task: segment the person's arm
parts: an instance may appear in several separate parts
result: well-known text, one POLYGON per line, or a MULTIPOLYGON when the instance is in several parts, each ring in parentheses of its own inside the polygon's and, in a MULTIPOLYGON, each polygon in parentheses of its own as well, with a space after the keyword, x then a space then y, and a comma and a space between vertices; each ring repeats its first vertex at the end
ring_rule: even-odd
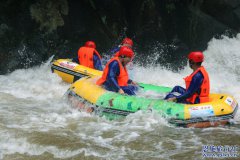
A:
POLYGON ((93 58, 94 68, 101 71, 103 70, 101 60, 95 53, 93 56, 93 58))
POLYGON ((129 84, 133 85, 138 86, 138 85, 139 84, 134 81, 130 79, 128 80, 128 84, 129 84))
POLYGON ((72 62, 74 62, 79 64, 79 60, 78 57, 74 57, 73 59, 72 57, 72 62))
POLYGON ((118 86, 117 77, 120 73, 120 70, 119 65, 117 61, 114 61, 110 63, 109 66, 109 70, 107 78, 108 84, 109 82, 111 86, 118 91, 121 89, 119 85, 118 86))
POLYGON ((128 84, 131 84, 133 82, 130 78, 128 81, 128 84))
POLYGON ((199 72, 194 76, 193 77, 189 87, 184 94, 181 95, 176 97, 177 102, 180 102, 186 99, 191 97, 193 94, 199 90, 203 81, 203 77, 204 78, 201 72, 199 72))
POLYGON ((110 50, 109 54, 112 55, 119 51, 120 49, 120 47, 118 46, 110 50))

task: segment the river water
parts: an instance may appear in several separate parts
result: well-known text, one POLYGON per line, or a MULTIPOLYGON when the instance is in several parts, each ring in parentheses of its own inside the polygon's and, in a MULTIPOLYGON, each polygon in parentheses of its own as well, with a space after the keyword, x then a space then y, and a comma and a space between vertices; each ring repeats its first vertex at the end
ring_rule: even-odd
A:
MULTIPOLYGON (((201 129, 176 127, 171 125, 162 117, 154 113, 144 113, 140 111, 134 114, 127 116, 124 120, 110 121, 104 118, 86 113, 82 113, 70 107, 64 98, 64 94, 70 85, 65 83, 56 75, 51 73, 50 68, 50 61, 38 66, 33 68, 17 70, 7 75, 0 75, 0 158, 5 160, 20 159, 26 160, 31 159, 100 159, 118 159, 122 160, 131 159, 182 159, 204 159, 202 149, 209 145, 228 147, 238 146, 237 154, 240 154, 240 115, 239 110, 233 121, 234 125, 223 127, 201 129)), ((209 42, 208 47, 204 52, 206 60, 203 64, 209 72, 211 83, 211 92, 220 93, 226 93, 234 96, 240 104, 240 33, 234 38, 225 37, 219 40, 213 39, 209 42)), ((172 87, 176 85, 180 85, 184 86, 184 82, 182 78, 191 73, 191 69, 187 66, 179 72, 174 72, 160 66, 156 67, 150 66, 145 68, 135 64, 130 73, 134 80, 142 82, 168 86, 172 87)))

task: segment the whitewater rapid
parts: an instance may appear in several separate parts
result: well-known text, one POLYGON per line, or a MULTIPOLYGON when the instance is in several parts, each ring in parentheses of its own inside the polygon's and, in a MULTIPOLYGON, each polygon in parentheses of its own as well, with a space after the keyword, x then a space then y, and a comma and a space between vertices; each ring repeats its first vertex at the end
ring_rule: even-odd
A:
MULTIPOLYGON (((109 121, 103 118, 86 113, 82 113, 70 107, 64 98, 64 94, 70 85, 65 83, 55 74, 51 74, 50 63, 52 57, 48 61, 39 66, 27 69, 20 69, 6 75, 0 75, 0 159, 14 159, 27 158, 34 159, 75 158, 79 157, 83 159, 84 157, 100 159, 129 159, 148 158, 157 159, 161 158, 166 159, 171 159, 189 153, 188 158, 194 159, 198 153, 197 160, 201 155, 201 146, 208 143, 217 144, 221 143, 231 145, 235 144, 240 135, 240 114, 238 110, 234 123, 238 126, 227 128, 221 127, 205 129, 193 129, 177 128, 168 124, 165 119, 154 113, 150 113, 144 114, 140 111, 127 117, 121 121, 109 121), (225 132, 233 136, 233 142, 224 137, 225 132), (207 141, 206 136, 210 138, 207 141)), ((232 38, 224 37, 221 39, 213 39, 208 43, 208 47, 204 52, 205 58, 204 65, 209 74, 211 82, 211 92, 231 94, 240 104, 240 33, 236 37, 232 38)), ((169 69, 162 67, 161 65, 144 67, 135 64, 130 71, 131 78, 138 82, 141 82, 172 87, 178 85, 184 86, 183 78, 192 73, 191 69, 187 66, 178 72, 174 72, 169 69)))

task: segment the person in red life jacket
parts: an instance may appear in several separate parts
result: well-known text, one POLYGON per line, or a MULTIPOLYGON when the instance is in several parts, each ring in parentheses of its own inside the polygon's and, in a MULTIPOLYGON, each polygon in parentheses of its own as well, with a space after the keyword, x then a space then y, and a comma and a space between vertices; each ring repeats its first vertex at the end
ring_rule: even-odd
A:
POLYGON ((96 69, 101 71, 103 70, 101 61, 101 57, 99 53, 96 49, 96 44, 92 41, 87 41, 85 44, 85 46, 79 48, 78 53, 78 57, 73 59, 72 61, 80 64, 81 65, 91 68, 96 69))
POLYGON ((165 98, 166 100, 180 103, 195 104, 201 103, 209 101, 210 83, 209 77, 207 72, 203 66, 201 66, 201 65, 204 60, 204 56, 202 52, 196 51, 198 52, 192 52, 188 55, 189 63, 190 68, 193 70, 193 73, 185 78, 184 78, 186 86, 186 89, 183 88, 179 86, 175 86, 172 90, 165 98))
POLYGON ((124 38, 120 45, 114 48, 110 51, 110 54, 118 57, 119 51, 122 46, 126 46, 131 49, 132 49, 133 45, 133 43, 132 39, 131 39, 127 37, 125 38, 124 38))
POLYGON ((129 95, 135 95, 135 90, 136 92, 138 88, 136 83, 129 79, 128 73, 126 67, 126 66, 132 59, 134 55, 134 52, 129 48, 125 46, 124 46, 120 48, 119 55, 112 58, 106 65, 103 71, 103 75, 102 76, 96 83, 97 85, 101 85, 106 89, 110 91, 117 92, 121 94, 123 94, 125 93, 129 95))

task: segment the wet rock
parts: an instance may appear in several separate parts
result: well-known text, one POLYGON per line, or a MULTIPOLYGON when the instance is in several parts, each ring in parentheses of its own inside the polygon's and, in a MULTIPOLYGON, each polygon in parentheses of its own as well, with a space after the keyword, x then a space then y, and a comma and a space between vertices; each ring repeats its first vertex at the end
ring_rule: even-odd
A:
POLYGON ((136 60, 144 64, 149 62, 141 57, 154 57, 149 60, 160 65, 170 66, 176 70, 185 64, 185 57, 188 52, 192 50, 204 50, 212 37, 219 37, 223 34, 233 36, 240 31, 240 1, 236 0, 195 0, 191 1, 185 0, 134 0, 130 1, 126 0, 84 0, 80 1, 60 0, 44 0, 40 1, 22 0, 8 0, 0 2, 0 74, 4 74, 12 71, 18 68, 25 68, 37 65, 46 60, 53 54, 57 58, 68 58, 76 57, 78 48, 84 44, 86 40, 92 40, 96 42, 98 51, 102 54, 108 54, 109 49, 119 44, 124 37, 128 36, 134 40, 134 49, 137 54, 136 60))

